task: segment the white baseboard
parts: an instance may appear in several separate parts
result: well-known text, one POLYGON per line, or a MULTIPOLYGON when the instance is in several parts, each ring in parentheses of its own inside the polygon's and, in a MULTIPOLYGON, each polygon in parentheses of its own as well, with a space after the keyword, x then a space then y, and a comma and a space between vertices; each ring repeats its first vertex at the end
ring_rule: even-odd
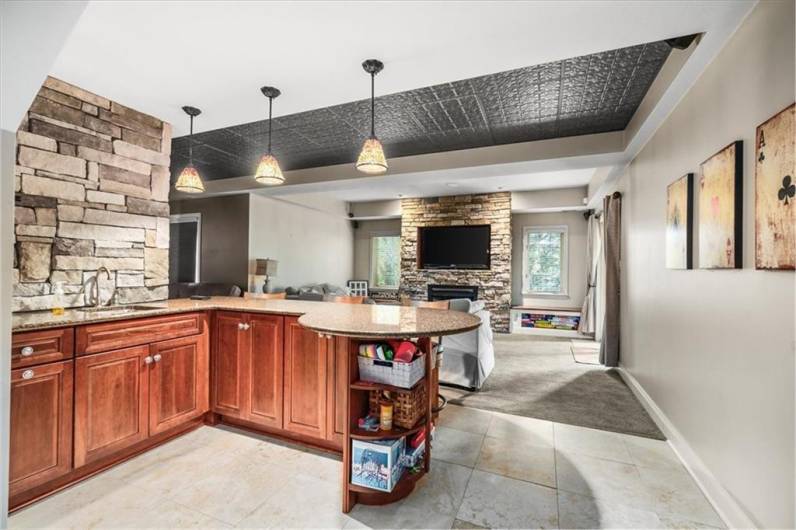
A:
POLYGON ((668 442, 683 464, 724 522, 728 528, 757 528, 757 526, 696 454, 682 435, 639 383, 626 369, 619 367, 617 371, 659 428, 667 438, 668 442))

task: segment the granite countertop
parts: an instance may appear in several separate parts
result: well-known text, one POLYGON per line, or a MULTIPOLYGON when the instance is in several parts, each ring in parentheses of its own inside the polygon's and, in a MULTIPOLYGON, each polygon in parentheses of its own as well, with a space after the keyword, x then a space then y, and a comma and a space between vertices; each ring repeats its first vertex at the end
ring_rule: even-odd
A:
POLYGON ((178 299, 134 305, 141 310, 124 313, 94 313, 69 308, 59 317, 48 311, 14 313, 12 317, 12 331, 17 332, 96 323, 196 311, 219 310, 241 311, 301 316, 299 322, 306 327, 324 333, 347 336, 394 338, 447 335, 475 329, 480 324, 480 319, 465 313, 444 310, 396 306, 343 304, 339 303, 289 300, 263 300, 232 297, 213 297, 207 300, 178 299))

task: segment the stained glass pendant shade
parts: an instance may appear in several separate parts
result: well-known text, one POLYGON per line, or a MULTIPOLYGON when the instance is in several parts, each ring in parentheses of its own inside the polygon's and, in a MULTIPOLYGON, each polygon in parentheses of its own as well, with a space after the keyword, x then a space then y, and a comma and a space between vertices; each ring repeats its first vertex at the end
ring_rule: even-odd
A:
POLYGON ((369 138, 365 142, 357 160, 356 167, 359 171, 368 174, 381 174, 387 171, 388 167, 382 144, 376 136, 375 131, 375 76, 385 67, 381 61, 374 59, 370 59, 363 62, 362 66, 365 71, 371 75, 371 133, 369 138))
POLYGON ((269 102, 268 141, 268 151, 261 159, 258 164, 255 174, 255 180, 260 184, 273 186, 283 184, 285 180, 277 159, 273 156, 271 148, 272 124, 272 111, 273 99, 279 96, 281 93, 277 88, 266 86, 261 88, 261 92, 268 98, 269 102))
POLYGON ((189 158, 189 163, 181 172, 175 184, 175 190, 186 193, 203 193, 205 189, 202 179, 194 165, 192 159, 192 147, 193 121, 195 117, 201 114, 201 110, 197 108, 189 106, 183 106, 183 111, 190 116, 189 158))

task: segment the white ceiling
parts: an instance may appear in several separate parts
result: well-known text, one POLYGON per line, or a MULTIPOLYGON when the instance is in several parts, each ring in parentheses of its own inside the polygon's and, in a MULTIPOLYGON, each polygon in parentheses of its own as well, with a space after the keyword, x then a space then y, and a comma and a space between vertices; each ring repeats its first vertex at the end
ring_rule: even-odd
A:
POLYGON ((377 78, 377 94, 390 93, 677 36, 734 25, 749 7, 749 1, 707 1, 469 2, 447 1, 402 2, 114 1, 90 1, 51 71, 57 77, 172 123, 176 137, 187 133, 187 120, 180 107, 189 103, 205 111, 196 123, 197 130, 208 130, 263 119, 267 113, 266 100, 257 89, 266 83, 280 88, 284 94, 275 103, 275 113, 282 115, 365 98, 369 95, 369 82, 359 63, 370 57, 382 59, 387 67, 377 78))

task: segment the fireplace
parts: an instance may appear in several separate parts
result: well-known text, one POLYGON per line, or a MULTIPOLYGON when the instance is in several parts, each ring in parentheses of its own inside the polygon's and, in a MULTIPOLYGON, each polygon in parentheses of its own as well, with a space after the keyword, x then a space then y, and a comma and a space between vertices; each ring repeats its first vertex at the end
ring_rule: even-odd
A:
POLYGON ((478 286, 439 285, 434 285, 428 284, 427 299, 430 301, 445 300, 465 298, 475 301, 478 297, 478 286))

